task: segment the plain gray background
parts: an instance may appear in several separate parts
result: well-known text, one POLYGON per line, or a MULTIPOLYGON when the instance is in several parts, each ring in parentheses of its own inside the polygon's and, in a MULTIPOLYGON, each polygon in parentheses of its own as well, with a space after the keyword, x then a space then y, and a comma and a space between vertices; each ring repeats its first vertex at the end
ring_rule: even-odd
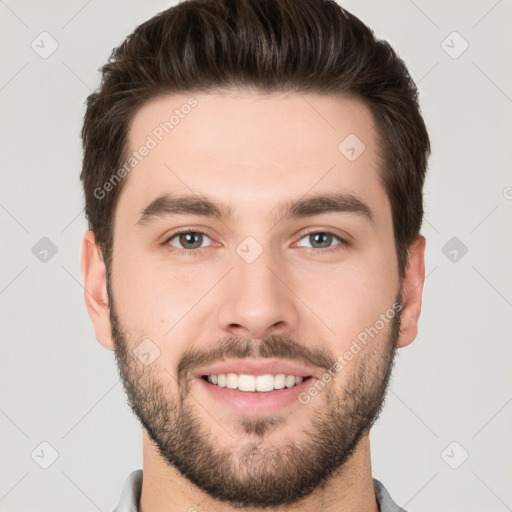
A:
MULTIPOLYGON (((510 67, 512 2, 508 0, 449 1, 402 0, 353 2, 341 3, 392 44, 405 60, 420 90, 420 101, 434 147, 425 190, 426 214, 422 232, 427 237, 426 278, 419 337, 400 352, 384 411, 371 433, 373 474, 384 483, 397 503, 411 511, 512 511, 511 371, 512 261, 511 222, 512 200, 511 150, 512 72, 510 67)), ((0 451, 0 510, 5 511, 110 511, 116 503, 127 473, 142 466, 141 428, 126 403, 112 353, 98 345, 85 308, 79 262, 81 239, 86 228, 79 175, 81 164, 80 132, 86 96, 99 85, 99 66, 134 27, 173 3, 164 1, 88 0, 56 1, 0 0, 0 38, 2 53, 0 88, 1 128, 1 168, 0 211, 2 254, 0 269, 1 344, 0 451)))

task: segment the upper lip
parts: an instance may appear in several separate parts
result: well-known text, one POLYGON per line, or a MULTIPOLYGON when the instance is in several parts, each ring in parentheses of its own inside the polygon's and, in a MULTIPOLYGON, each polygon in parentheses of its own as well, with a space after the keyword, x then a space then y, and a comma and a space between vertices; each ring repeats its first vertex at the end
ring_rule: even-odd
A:
POLYGON ((294 362, 277 359, 261 359, 257 360, 238 359, 220 362, 208 367, 204 367, 197 370, 194 375, 195 378, 201 377, 205 375, 214 375, 230 373, 256 375, 272 374, 274 375, 282 373, 286 375, 291 375, 303 377, 315 376, 316 372, 312 369, 294 362))

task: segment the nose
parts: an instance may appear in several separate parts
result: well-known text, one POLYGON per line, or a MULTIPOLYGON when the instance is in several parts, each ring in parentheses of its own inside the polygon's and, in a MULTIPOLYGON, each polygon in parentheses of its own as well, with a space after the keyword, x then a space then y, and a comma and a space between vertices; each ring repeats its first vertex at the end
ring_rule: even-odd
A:
POLYGON ((265 249, 255 260, 249 263, 236 254, 233 260, 234 267, 228 275, 225 283, 220 290, 218 314, 218 320, 219 328, 231 335, 258 339, 275 334, 281 334, 296 330, 299 319, 298 305, 300 301, 293 292, 293 278, 290 272, 286 271, 284 263, 278 261, 270 249, 265 249))

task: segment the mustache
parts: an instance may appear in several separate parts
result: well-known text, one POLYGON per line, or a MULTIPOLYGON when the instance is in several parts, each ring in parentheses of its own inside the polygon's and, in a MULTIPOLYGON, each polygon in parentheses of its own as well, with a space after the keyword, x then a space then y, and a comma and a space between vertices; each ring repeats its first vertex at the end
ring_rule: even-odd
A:
POLYGON ((301 362, 327 371, 331 367, 336 363, 336 359, 330 351, 323 347, 306 346, 295 341, 292 336, 284 335, 272 335, 257 341, 236 337, 230 337, 222 341, 207 352, 192 348, 187 350, 180 359, 177 368, 177 374, 178 382, 186 382, 191 374, 197 367, 210 365, 228 359, 274 358, 301 362))

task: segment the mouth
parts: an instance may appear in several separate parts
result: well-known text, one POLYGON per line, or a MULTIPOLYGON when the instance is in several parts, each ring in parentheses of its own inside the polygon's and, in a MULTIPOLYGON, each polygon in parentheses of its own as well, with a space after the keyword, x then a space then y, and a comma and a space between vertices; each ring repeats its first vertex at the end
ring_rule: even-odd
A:
POLYGON ((256 375, 231 373, 226 373, 202 375, 201 379, 217 387, 235 390, 246 393, 267 393, 296 387, 312 378, 312 376, 296 376, 298 375, 280 373, 275 375, 271 374, 256 375))
POLYGON ((193 380, 198 384, 199 392, 197 398, 205 403, 214 402, 214 411, 227 410, 239 416, 259 416, 281 412, 291 407, 295 407, 302 403, 299 398, 304 392, 318 380, 315 376, 301 376, 278 374, 265 374, 257 376, 253 375, 228 373, 229 374, 203 374, 193 380))

